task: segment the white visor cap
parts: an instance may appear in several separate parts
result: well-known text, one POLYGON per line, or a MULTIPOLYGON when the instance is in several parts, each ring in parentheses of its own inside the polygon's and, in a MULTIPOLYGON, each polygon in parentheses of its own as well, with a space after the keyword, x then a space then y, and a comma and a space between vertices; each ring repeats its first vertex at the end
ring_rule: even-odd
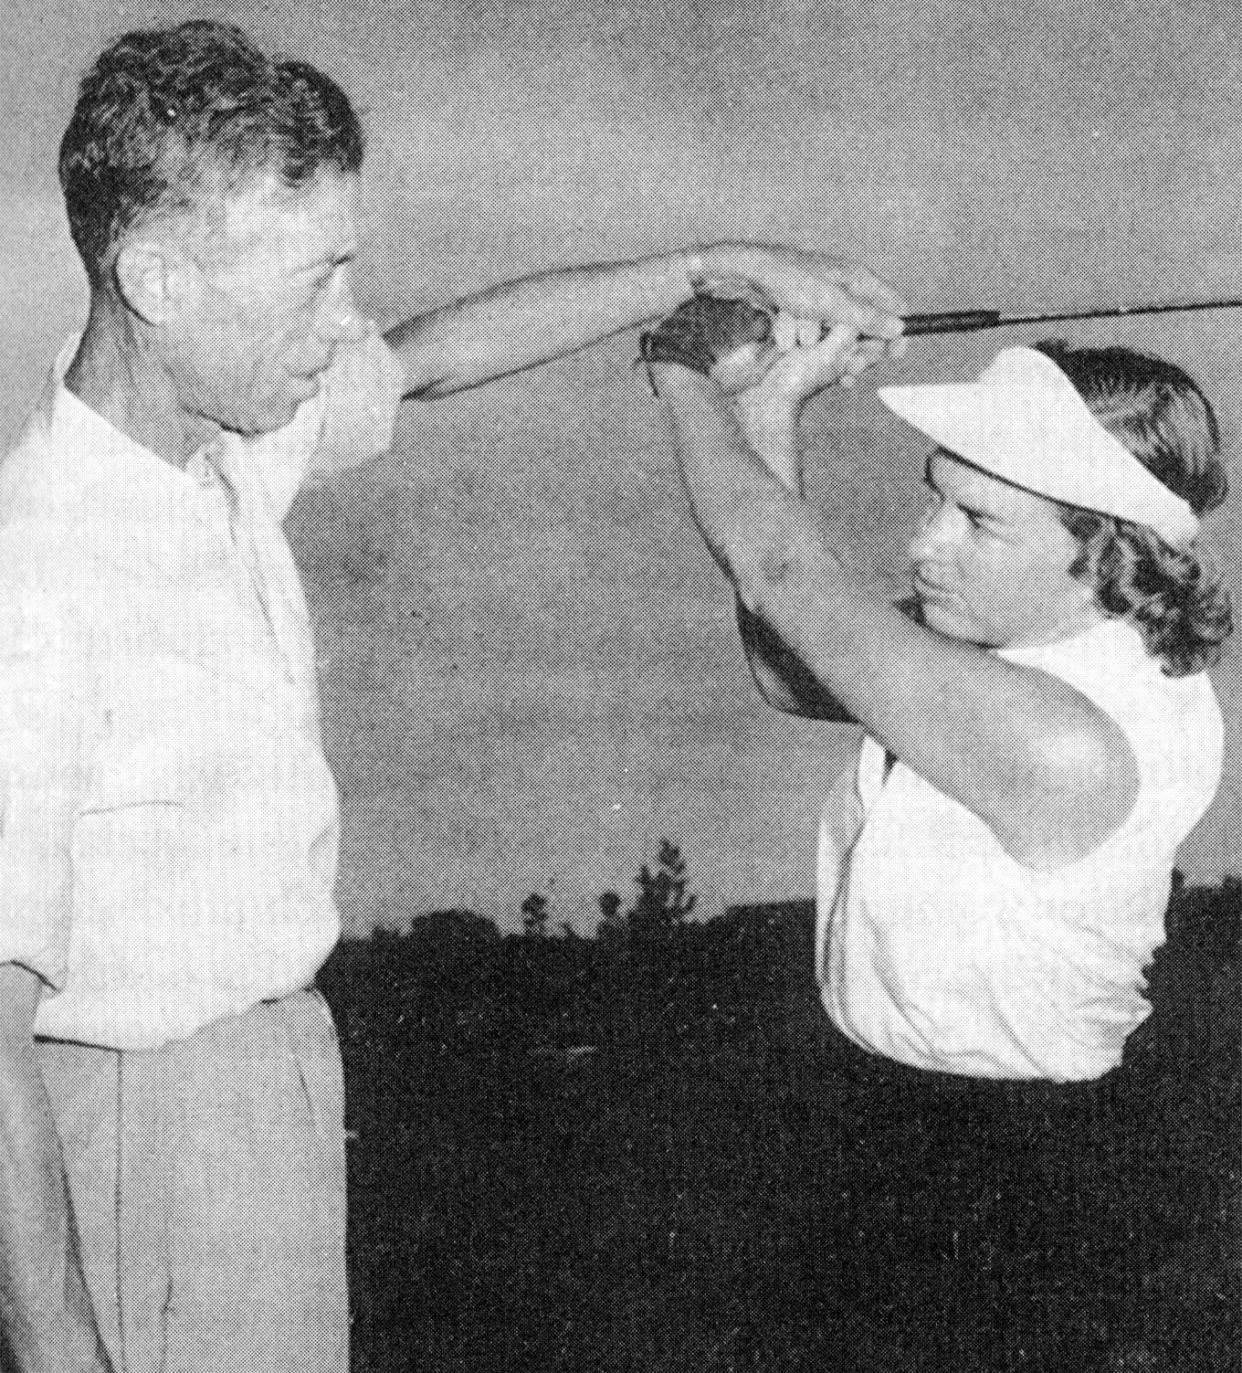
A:
POLYGON ((985 471, 1028 490, 1066 504, 1114 516, 1147 526, 1173 547, 1185 546, 1198 535, 1199 521, 1189 504, 1156 479, 1144 465, 1097 420, 1071 381, 1051 359, 1033 348, 1015 347, 1002 350, 975 383, 884 387, 877 392, 885 405, 952 454, 985 471))

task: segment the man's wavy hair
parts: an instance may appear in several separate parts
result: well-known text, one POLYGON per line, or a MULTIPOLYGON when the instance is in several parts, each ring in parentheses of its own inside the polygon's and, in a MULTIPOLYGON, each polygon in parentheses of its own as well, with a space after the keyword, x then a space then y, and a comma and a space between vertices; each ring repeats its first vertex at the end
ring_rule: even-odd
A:
MULTIPOLYGON (((1187 676, 1216 662, 1233 627, 1230 597, 1196 542, 1183 549, 1171 547, 1146 525, 1069 506, 1061 506, 1061 520, 1082 548, 1070 570, 1073 575, 1094 586, 1097 602, 1108 615, 1129 620, 1141 631, 1149 653, 1160 659, 1168 676, 1187 676)), ((1227 494, 1226 474, 1220 459, 1220 433, 1212 407, 1192 379, 1177 366, 1121 347, 1073 348, 1059 341, 1034 344, 1066 374, 1101 424, 1161 482, 1201 515, 1221 505, 1227 494)))
POLYGON ((130 32, 118 38, 103 52, 81 83, 77 105, 61 143, 59 170, 72 235, 94 288, 109 283, 120 241, 131 228, 145 220, 192 211, 209 196, 234 190, 251 176, 274 172, 290 190, 306 186, 323 170, 357 173, 364 153, 361 125, 344 92, 328 77, 305 63, 267 58, 236 26, 193 20, 174 27, 130 32))

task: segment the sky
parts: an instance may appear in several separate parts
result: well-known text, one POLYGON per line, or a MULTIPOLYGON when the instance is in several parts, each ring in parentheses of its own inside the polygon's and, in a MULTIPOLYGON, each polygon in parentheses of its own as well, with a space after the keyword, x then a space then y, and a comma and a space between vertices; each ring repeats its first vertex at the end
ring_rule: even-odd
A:
MULTIPOLYGON (((354 96, 369 129, 360 295, 381 324, 524 272, 738 237, 792 243, 867 262, 922 308, 1028 309, 1242 295, 1239 219, 1241 31, 1233 5, 1202 0, 1038 0, 1018 8, 995 0, 733 0, 668 7, 644 0, 381 0, 167 4, 3 0, 0 262, 0 432, 10 433, 39 390, 49 358, 82 317, 86 292, 59 211, 54 158, 80 73, 111 34, 133 26, 200 15, 240 22, 266 44, 325 66, 354 96)), ((696 539, 652 400, 630 365, 636 340, 629 334, 547 368, 434 404, 406 406, 391 455, 305 492, 289 525, 317 621, 328 746, 345 802, 340 904, 351 932, 445 908, 470 908, 512 926, 529 891, 548 897, 554 919, 588 929, 601 891, 627 893, 664 836, 680 843, 705 914, 727 902, 805 897, 813 890, 814 835, 822 797, 850 742, 848 730, 787 719, 758 703, 736 642, 727 590, 696 539)), ((924 448, 862 387, 813 405, 807 419, 811 492, 850 555, 899 590, 924 448)), ((1073 342, 1124 341, 1186 365, 1217 403, 1242 494, 1242 311, 1060 327, 1073 342)), ((1242 773, 1234 726, 1241 687, 1237 652, 1215 674, 1232 735, 1222 796, 1183 854, 1190 876, 1206 880, 1235 869, 1242 773)), ((875 370, 873 383, 968 378, 1002 345, 1044 336, 1030 331, 915 341, 904 361, 875 370)), ((1220 562, 1237 582, 1237 499, 1210 532, 1220 562)))

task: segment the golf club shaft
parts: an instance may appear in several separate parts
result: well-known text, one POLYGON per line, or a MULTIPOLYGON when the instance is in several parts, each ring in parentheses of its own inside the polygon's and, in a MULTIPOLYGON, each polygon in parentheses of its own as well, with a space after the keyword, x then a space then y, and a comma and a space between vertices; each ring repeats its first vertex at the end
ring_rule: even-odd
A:
POLYGON ((1031 314, 1006 314, 999 311, 977 310, 907 315, 904 320, 904 332, 907 336, 978 331, 1020 325, 1041 324, 1181 312, 1230 309, 1242 307, 1242 300, 1218 300, 1188 303, 1145 304, 1092 309, 1070 312, 1031 314))

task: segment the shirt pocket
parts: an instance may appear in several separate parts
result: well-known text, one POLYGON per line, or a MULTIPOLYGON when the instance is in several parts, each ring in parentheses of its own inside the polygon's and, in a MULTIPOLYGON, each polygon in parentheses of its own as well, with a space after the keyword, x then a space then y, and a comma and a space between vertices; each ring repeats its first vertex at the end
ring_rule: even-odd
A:
POLYGON ((141 807, 187 810, 208 809, 244 785, 255 746, 273 730, 272 705, 246 684, 215 676, 194 662, 168 655, 138 655, 108 671, 101 737, 86 790, 85 813, 103 813, 141 807))

